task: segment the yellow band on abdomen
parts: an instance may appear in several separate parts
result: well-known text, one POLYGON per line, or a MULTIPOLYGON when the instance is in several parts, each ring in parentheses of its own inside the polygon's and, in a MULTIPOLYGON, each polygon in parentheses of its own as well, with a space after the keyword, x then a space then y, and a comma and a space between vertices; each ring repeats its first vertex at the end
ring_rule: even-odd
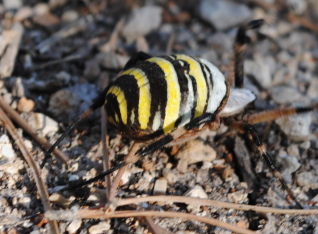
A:
MULTIPOLYGON (((123 124, 127 124, 127 102, 124 93, 120 88, 116 86, 112 86, 107 93, 107 94, 111 94, 110 93, 115 95, 117 99, 119 105, 120 113, 123 124)), ((118 119, 115 120, 118 122, 118 119)))
POLYGON ((197 87, 197 95, 198 93, 197 103, 195 111, 195 117, 201 116, 203 114, 207 101, 207 95, 208 93, 206 81, 201 69, 200 65, 197 61, 186 55, 181 54, 177 54, 177 59, 186 61, 189 65, 190 67, 189 71, 189 75, 193 76, 196 81, 197 87))
POLYGON ((160 66, 162 70, 165 74, 165 78, 167 83, 167 102, 165 112, 165 117, 163 127, 164 133, 168 133, 172 131, 174 127, 174 125, 179 116, 179 111, 181 100, 180 86, 179 86, 177 74, 176 74, 174 66, 168 61, 164 59, 155 57, 148 59, 147 61, 155 63, 160 66))
POLYGON ((139 89, 139 94, 138 115, 138 120, 140 124, 140 128, 142 129, 146 129, 148 125, 151 112, 151 100, 150 87, 149 82, 147 77, 143 71, 139 69, 133 68, 134 69, 129 69, 122 73, 122 75, 132 75, 137 81, 137 82, 139 89))

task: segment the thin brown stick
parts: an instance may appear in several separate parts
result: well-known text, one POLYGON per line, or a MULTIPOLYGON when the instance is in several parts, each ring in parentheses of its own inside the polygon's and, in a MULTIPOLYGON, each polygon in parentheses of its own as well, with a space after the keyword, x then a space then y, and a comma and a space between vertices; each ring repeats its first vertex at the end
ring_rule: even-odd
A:
MULTIPOLYGON (((120 183, 120 181, 128 165, 125 166, 119 169, 114 180, 113 181, 111 189, 109 195, 108 199, 108 203, 111 204, 113 203, 115 197, 115 193, 120 183)), ((127 164, 132 163, 134 158, 135 154, 139 148, 140 144, 141 143, 134 142, 129 152, 125 158, 124 160, 127 164)))
POLYGON ((123 199, 118 201, 116 205, 119 206, 124 206, 130 204, 137 204, 143 202, 155 202, 159 201, 164 202, 172 202, 185 203, 193 205, 210 206, 228 209, 233 209, 247 211, 253 211, 263 213, 283 214, 302 215, 318 215, 318 209, 313 210, 281 209, 268 207, 252 206, 253 205, 236 204, 218 201, 214 200, 210 200, 195 198, 180 196, 150 196, 148 197, 138 197, 123 199))
POLYGON ((172 33, 169 38, 167 45, 166 52, 166 54, 171 54, 174 42, 175 42, 176 37, 176 33, 172 32, 172 33))
POLYGON ((85 56, 82 54, 74 54, 61 59, 51 61, 31 67, 30 70, 32 71, 36 70, 40 70, 50 66, 59 64, 64 63, 75 61, 81 59, 83 59, 85 56))
POLYGON ((230 230, 236 233, 255 234, 255 232, 232 225, 218 220, 210 217, 204 217, 186 213, 179 212, 161 211, 117 211, 111 214, 106 214, 100 210, 95 210, 83 209, 78 211, 77 215, 79 218, 86 219, 112 218, 134 217, 147 216, 165 217, 174 218, 181 218, 189 220, 193 220, 205 223, 211 225, 220 227, 225 229, 230 230))
MULTIPOLYGON (((0 118, 3 124, 10 134, 15 141, 16 144, 20 150, 25 160, 28 164, 30 168, 37 186, 43 205, 44 210, 45 212, 51 210, 48 193, 44 181, 42 180, 40 170, 37 163, 35 162, 24 144, 22 139, 17 132, 16 128, 14 126, 1 107, 0 110, 0 118)), ((51 221, 49 222, 50 228, 50 233, 60 233, 59 230, 58 225, 56 221, 51 221)))
MULTIPOLYGON (((49 150, 51 146, 51 145, 45 138, 38 136, 25 120, 21 118, 19 114, 9 105, 5 102, 1 95, 0 96, 0 107, 8 114, 9 114, 12 119, 18 124, 33 138, 43 147, 47 150, 49 150)), ((53 154, 61 161, 65 164, 67 164, 69 159, 65 154, 58 149, 54 149, 53 154)))

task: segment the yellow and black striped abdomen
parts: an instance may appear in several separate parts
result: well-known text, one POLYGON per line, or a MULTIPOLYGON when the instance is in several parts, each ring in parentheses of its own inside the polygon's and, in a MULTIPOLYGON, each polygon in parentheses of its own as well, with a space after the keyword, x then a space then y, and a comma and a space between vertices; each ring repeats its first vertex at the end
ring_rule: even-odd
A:
POLYGON ((227 85, 223 76, 217 68, 205 60, 191 57, 186 55, 179 54, 169 56, 153 57, 144 61, 137 62, 133 67, 126 70, 121 73, 112 84, 107 93, 105 105, 106 111, 109 121, 120 133, 133 139, 146 140, 170 132, 175 128, 182 126, 197 117, 207 112, 215 113, 221 111, 221 104, 225 103, 228 95, 227 85))

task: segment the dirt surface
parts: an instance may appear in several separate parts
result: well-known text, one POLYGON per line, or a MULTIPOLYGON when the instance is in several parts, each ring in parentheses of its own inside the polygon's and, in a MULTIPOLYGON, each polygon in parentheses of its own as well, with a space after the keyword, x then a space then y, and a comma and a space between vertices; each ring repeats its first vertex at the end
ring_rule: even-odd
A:
MULTIPOLYGON (((208 1, 130 1, 70 1, 64 0, 36 1, 4 0, 0 5, 1 28, 0 43, 0 91, 3 99, 25 119, 39 135, 46 137, 53 144, 63 132, 92 102, 108 81, 112 79, 134 53, 141 50, 153 55, 181 53, 204 58, 214 63, 225 75, 230 63, 237 27, 252 19, 265 18, 268 23, 259 30, 249 32, 249 43, 244 64, 246 76, 244 85, 257 95, 257 101, 244 113, 250 113, 282 107, 316 106, 318 98, 318 78, 317 74, 318 46, 318 4, 316 0, 281 1, 278 5, 273 1, 208 1)), ((293 207, 293 202, 286 200, 286 193, 278 180, 274 177, 249 137, 223 126, 216 132, 205 132, 198 138, 178 147, 162 149, 129 166, 122 179, 116 196, 124 198, 159 194, 196 197, 234 203, 289 209, 293 207)), ((105 181, 99 181, 77 190, 60 192, 58 190, 77 181, 91 179, 103 170, 101 135, 101 111, 97 110, 80 124, 76 129, 59 144, 59 149, 69 157, 69 168, 55 158, 50 158, 42 170, 42 177, 45 181, 50 196, 56 192, 63 196, 50 202, 54 210, 78 209, 104 204, 106 196, 105 181)), ((272 123, 255 125, 269 153, 299 202, 307 209, 313 209, 318 206, 318 140, 318 114, 314 112, 277 120, 272 123)), ((44 209, 29 166, 25 161, 6 128, 2 126, 0 130, 0 233, 49 233, 49 226, 44 218, 44 209)), ((318 233, 318 216, 278 215, 175 203, 159 202, 120 207, 120 210, 134 209, 139 210, 174 211, 215 218, 221 221, 262 233, 318 233)), ((145 219, 131 218, 70 220, 58 222, 60 233, 154 233, 145 219)), ((166 232, 179 233, 233 233, 227 230, 196 221, 183 219, 177 218, 164 218, 152 217, 153 222, 166 232)), ((108 125, 109 153, 112 167, 117 165, 129 151, 132 141, 120 135, 108 125)), ((41 165, 44 155, 41 146, 16 124, 20 136, 36 161, 41 165)))

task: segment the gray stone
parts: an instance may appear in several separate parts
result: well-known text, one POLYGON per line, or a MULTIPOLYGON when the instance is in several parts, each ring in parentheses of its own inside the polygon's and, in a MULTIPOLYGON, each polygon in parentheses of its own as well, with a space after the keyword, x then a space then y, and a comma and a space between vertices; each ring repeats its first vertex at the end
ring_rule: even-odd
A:
POLYGON ((318 187, 318 176, 314 175, 314 172, 312 171, 306 171, 304 172, 303 172, 296 174, 296 181, 299 186, 305 186, 312 189, 317 189, 318 187))
POLYGON ((3 0, 3 5, 6 11, 20 9, 18 8, 22 7, 23 4, 21 0, 3 0))
POLYGON ((218 30, 223 30, 231 28, 239 25, 247 21, 252 17, 252 13, 250 9, 245 5, 232 2, 225 0, 202 0, 199 5, 199 13, 202 18, 210 23, 218 30))
POLYGON ((301 102, 306 104, 309 103, 308 100, 308 98, 303 95, 296 89, 291 87, 285 86, 276 86, 271 89, 271 94, 272 98, 276 103, 281 104, 289 104, 297 102, 301 102))
POLYGON ((292 140, 299 141, 306 141, 309 139, 310 135, 310 126, 312 119, 311 113, 308 113, 304 114, 296 115, 285 117, 283 117, 276 120, 276 122, 280 127, 285 134, 292 140))
POLYGON ((199 162, 206 161, 210 162, 214 160, 216 157, 216 151, 210 146, 199 140, 193 140, 188 142, 180 149, 176 156, 179 160, 177 167, 178 171, 185 173, 187 170, 188 165, 199 162))
POLYGON ((129 43, 137 39, 138 37, 146 35, 151 31, 156 29, 160 26, 162 18, 162 11, 161 7, 155 6, 145 6, 135 10, 129 20, 128 19, 126 24, 123 29, 123 34, 129 43))
POLYGON ((244 63, 244 69, 246 74, 253 75, 264 88, 268 88, 271 86, 272 82, 272 78, 271 67, 275 66, 275 61, 270 57, 268 57, 265 61, 265 59, 259 56, 254 60, 245 60, 244 63))
POLYGON ((76 11, 72 10, 67 10, 69 11, 65 11, 62 16, 62 18, 61 16, 63 22, 72 22, 76 21, 79 17, 78 13, 76 11))

